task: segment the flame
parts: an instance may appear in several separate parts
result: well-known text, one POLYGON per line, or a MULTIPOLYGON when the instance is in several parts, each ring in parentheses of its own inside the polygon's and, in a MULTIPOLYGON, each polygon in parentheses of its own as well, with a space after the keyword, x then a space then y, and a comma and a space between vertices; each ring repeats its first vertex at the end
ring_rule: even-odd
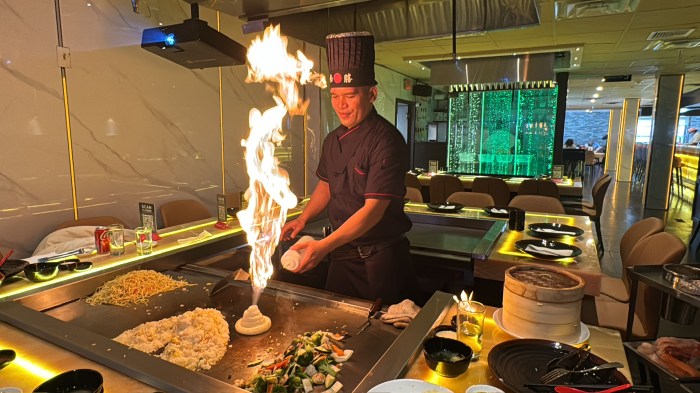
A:
POLYGON ((258 36, 253 41, 247 52, 248 63, 248 75, 246 83, 265 82, 272 92, 276 105, 262 112, 256 108, 251 109, 249 116, 250 133, 247 139, 242 140, 242 144, 245 148, 245 156, 249 185, 246 195, 248 202, 247 208, 236 213, 242 228, 247 234, 247 242, 253 248, 250 257, 250 272, 257 294, 265 286, 273 271, 271 259, 279 240, 282 226, 286 218, 288 209, 294 208, 298 200, 289 188, 288 172, 279 167, 279 163, 274 154, 276 148, 285 138, 282 128, 283 118, 287 115, 303 115, 308 107, 308 100, 303 100, 300 93, 301 84, 311 82, 322 88, 326 86, 325 77, 312 71, 313 62, 309 60, 298 50, 296 58, 287 52, 287 39, 279 34, 279 26, 270 26, 265 31, 262 39, 258 36))

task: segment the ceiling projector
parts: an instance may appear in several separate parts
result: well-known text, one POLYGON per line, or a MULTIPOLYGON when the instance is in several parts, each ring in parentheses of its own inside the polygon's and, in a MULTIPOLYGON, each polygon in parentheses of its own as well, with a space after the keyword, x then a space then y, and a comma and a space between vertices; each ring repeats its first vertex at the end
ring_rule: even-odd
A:
POLYGON ((240 65, 246 63, 246 48, 210 26, 204 21, 197 18, 186 19, 180 24, 144 29, 142 36, 141 47, 153 53, 190 69, 240 65))

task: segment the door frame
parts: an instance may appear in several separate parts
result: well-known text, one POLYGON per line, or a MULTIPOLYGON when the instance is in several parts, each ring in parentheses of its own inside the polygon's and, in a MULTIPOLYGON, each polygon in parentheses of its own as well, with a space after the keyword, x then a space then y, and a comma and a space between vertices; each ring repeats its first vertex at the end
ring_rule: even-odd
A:
POLYGON ((398 112, 399 105, 405 104, 408 108, 408 116, 407 123, 408 125, 406 142, 409 148, 409 167, 410 169, 414 167, 414 139, 416 104, 416 102, 398 98, 395 101, 395 114, 394 125, 398 124, 398 112))

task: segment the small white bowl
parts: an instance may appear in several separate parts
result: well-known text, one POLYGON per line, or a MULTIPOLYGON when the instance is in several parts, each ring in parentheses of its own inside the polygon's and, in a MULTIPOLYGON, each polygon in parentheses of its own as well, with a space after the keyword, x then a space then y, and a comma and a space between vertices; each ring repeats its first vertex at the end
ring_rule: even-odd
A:
POLYGON ((467 389, 465 393, 505 393, 504 391, 496 387, 489 385, 473 385, 467 389))

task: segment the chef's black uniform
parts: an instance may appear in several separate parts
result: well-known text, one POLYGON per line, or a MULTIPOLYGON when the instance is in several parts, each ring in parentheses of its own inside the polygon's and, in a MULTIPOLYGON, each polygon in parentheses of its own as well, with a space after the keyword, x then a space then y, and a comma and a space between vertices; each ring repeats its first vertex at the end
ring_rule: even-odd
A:
POLYGON ((414 298, 417 291, 417 279, 410 262, 409 243, 405 236, 412 224, 404 212, 404 199, 405 192, 404 179, 408 166, 408 148, 400 132, 374 110, 358 125, 351 129, 341 126, 329 134, 324 142, 317 172, 318 177, 330 185, 330 199, 327 209, 333 230, 339 228, 344 222, 364 205, 366 198, 389 199, 390 203, 378 224, 354 241, 329 253, 331 261, 325 289, 349 296, 371 300, 382 297, 384 304, 392 304, 406 298, 414 298))

